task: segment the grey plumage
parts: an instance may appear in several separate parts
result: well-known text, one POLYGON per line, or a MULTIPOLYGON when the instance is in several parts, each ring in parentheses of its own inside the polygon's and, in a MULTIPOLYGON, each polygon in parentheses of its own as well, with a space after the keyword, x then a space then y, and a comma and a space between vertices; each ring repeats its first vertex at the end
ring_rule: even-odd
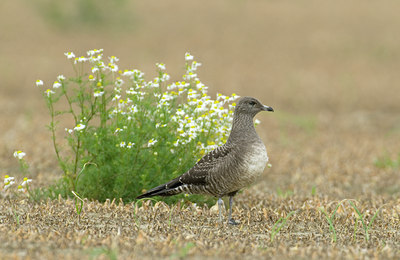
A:
POLYGON ((180 193, 203 194, 218 197, 219 212, 221 221, 221 211, 222 197, 229 196, 230 209, 228 223, 233 224, 237 224, 232 218, 231 214, 233 201, 233 196, 241 189, 253 183, 256 179, 263 171, 268 161, 268 158, 265 146, 255 130, 253 119, 256 114, 261 111, 275 111, 270 107, 262 105, 257 99, 250 97, 244 97, 239 100, 235 109, 230 136, 225 144, 208 153, 202 158, 187 172, 169 182, 156 187, 137 197, 137 199, 156 196, 172 196, 180 193))

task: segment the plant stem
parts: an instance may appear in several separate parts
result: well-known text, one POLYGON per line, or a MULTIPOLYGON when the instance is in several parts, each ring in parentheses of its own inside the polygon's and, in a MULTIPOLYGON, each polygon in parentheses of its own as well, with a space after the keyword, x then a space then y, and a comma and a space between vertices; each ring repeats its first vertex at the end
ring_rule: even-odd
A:
POLYGON ((55 128, 56 130, 55 123, 55 113, 52 100, 50 96, 47 102, 48 102, 48 106, 50 113, 51 117, 50 128, 52 136, 52 142, 56 155, 58 161, 65 175, 67 174, 67 169, 60 155, 60 152, 57 145, 56 139, 56 135, 55 128))
POLYGON ((75 190, 75 180, 77 176, 77 171, 79 158, 80 152, 79 154, 80 146, 80 137, 78 133, 77 142, 77 143, 75 155, 74 169, 72 179, 72 190, 75 190))

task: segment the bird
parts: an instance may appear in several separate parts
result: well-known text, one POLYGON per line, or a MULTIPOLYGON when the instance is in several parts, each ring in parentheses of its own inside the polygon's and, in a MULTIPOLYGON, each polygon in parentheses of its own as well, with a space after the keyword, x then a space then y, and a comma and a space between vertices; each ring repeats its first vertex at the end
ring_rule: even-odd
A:
POLYGON ((238 101, 235 107, 230 135, 225 143, 206 154, 190 169, 176 178, 168 182, 151 189, 135 198, 138 199, 147 198, 155 196, 170 196, 182 193, 211 195, 218 198, 219 222, 222 222, 221 209, 223 205, 222 197, 229 196, 229 207, 228 224, 235 225, 240 224, 232 218, 233 197, 237 194, 237 192, 255 182, 256 180, 263 172, 269 159, 265 145, 257 133, 253 122, 255 115, 262 111, 266 111, 275 112, 272 107, 264 105, 254 97, 242 97, 238 101))

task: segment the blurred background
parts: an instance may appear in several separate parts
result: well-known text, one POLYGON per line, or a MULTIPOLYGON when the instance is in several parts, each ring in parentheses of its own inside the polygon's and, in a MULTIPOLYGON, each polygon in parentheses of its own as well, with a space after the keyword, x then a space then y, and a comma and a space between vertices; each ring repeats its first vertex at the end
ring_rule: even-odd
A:
POLYGON ((19 167, 11 155, 16 149, 25 151, 36 179, 46 181, 60 176, 50 141, 50 134, 44 126, 50 121, 42 95, 42 89, 38 90, 34 82, 41 78, 49 88, 58 74, 72 75, 72 69, 63 52, 70 51, 83 56, 88 49, 103 48, 106 56, 118 56, 121 69, 141 69, 149 78, 155 75, 155 62, 164 62, 173 80, 180 80, 184 67, 184 55, 188 50, 202 65, 198 74, 202 82, 208 86, 211 94, 220 93, 254 96, 275 109, 275 114, 261 114, 257 117, 262 121, 258 131, 267 145, 273 167, 267 171, 264 179, 259 185, 274 193, 277 186, 282 191, 308 193, 314 187, 334 196, 354 196, 367 192, 392 195, 400 193, 399 176, 396 167, 379 166, 376 160, 396 160, 400 150, 400 30, 400 3, 396 0, 375 1, 313 0, 267 0, 167 1, 157 0, 145 1, 111 0, 2 0, 0 4, 0 107, 0 171, 13 176, 19 167))

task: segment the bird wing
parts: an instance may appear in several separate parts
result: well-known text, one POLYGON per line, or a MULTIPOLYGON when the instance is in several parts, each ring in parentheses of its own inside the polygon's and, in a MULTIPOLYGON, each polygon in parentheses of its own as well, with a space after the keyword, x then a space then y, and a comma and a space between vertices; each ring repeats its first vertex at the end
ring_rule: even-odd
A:
POLYGON ((219 167, 221 167, 222 161, 227 159, 233 148, 234 147, 229 145, 225 144, 208 153, 195 164, 190 170, 178 177, 164 184, 158 186, 149 190, 145 193, 137 197, 138 199, 155 196, 169 196, 178 194, 184 191, 184 187, 191 185, 196 186, 207 185, 207 181, 209 176, 214 173, 218 172, 219 167))
POLYGON ((219 147, 218 147, 210 152, 204 156, 188 171, 179 177, 179 181, 184 184, 202 185, 207 183, 207 177, 214 172, 217 167, 221 164, 221 161, 225 160, 232 150, 232 146, 231 146, 225 144, 219 147))

